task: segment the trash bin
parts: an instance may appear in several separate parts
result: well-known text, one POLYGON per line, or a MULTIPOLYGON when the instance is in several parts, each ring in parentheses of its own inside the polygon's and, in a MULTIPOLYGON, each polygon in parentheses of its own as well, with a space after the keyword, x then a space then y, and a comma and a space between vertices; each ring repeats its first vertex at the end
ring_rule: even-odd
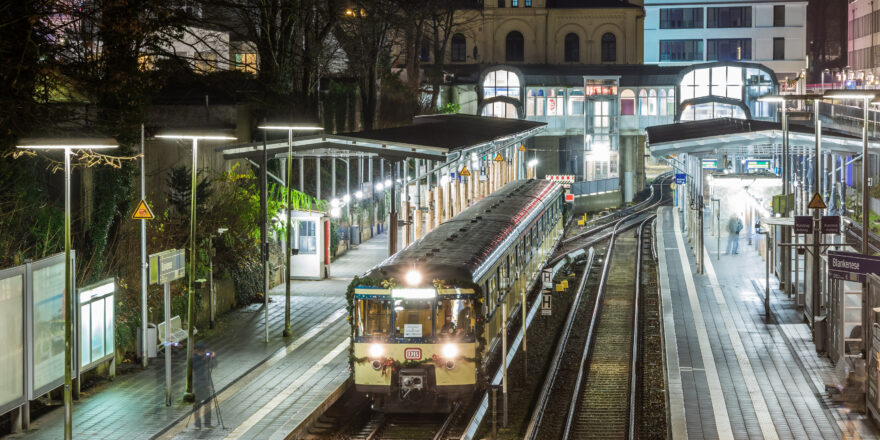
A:
POLYGON ((146 352, 148 358, 153 358, 157 356, 157 351, 158 337, 157 328, 155 324, 149 323, 147 326, 147 337, 146 339, 147 343, 146 352))
POLYGON ((361 242, 360 230, 359 226, 355 225, 354 225, 350 227, 350 233, 351 245, 359 245, 361 242))
POLYGON ((821 354, 826 352, 827 328, 828 327, 827 316, 820 316, 815 318, 814 323, 814 340, 815 344, 816 352, 821 354))

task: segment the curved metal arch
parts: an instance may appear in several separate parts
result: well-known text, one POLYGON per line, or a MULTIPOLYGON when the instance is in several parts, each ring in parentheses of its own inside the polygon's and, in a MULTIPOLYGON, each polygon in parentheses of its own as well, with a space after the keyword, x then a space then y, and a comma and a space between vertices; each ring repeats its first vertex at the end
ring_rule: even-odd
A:
POLYGON ((521 100, 512 97, 506 96, 497 96, 485 100, 481 100, 481 101, 478 107, 478 111, 477 116, 482 115, 483 110, 485 106, 492 104, 496 102, 503 102, 508 104, 512 104, 515 108, 517 112, 517 119, 524 119, 524 109, 521 100))
POLYGON ((749 108, 746 106, 744 101, 737 99, 710 95, 708 96, 686 100, 676 107, 676 113, 674 121, 676 122, 680 122, 682 113, 687 106, 692 106, 705 103, 715 103, 726 104, 738 107, 742 109, 747 119, 753 119, 749 108))

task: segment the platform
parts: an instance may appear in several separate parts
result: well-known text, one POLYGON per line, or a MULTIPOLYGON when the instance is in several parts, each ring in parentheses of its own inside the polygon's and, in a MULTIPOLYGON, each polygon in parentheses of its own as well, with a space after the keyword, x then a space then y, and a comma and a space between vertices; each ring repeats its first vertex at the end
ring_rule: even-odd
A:
MULTIPOLYGON (((705 233, 707 250, 705 275, 697 274, 693 248, 682 231, 681 220, 677 208, 665 207, 660 209, 656 226, 664 325, 672 439, 699 438, 744 439, 799 439, 876 438, 878 433, 864 417, 832 402, 825 392, 824 383, 833 380, 833 368, 829 360, 816 354, 809 329, 801 320, 792 301, 776 289, 777 282, 771 277, 771 303, 772 319, 767 324, 764 313, 765 264, 753 245, 749 245, 746 236, 740 237, 739 255, 722 255, 716 260, 716 239, 711 237, 709 227, 705 233)), ((727 237, 721 238, 722 251, 727 237)))
MULTIPOLYGON (((331 271, 332 278, 319 281, 298 281, 293 284, 292 317, 293 336, 285 339, 281 335, 284 323, 284 284, 270 291, 270 341, 266 344, 262 304, 258 304, 231 312, 218 320, 217 328, 206 333, 205 341, 208 350, 216 353, 217 365, 212 374, 226 428, 194 430, 191 416, 192 406, 182 402, 185 357, 182 349, 175 352, 173 363, 174 404, 169 407, 164 405, 164 363, 159 359, 152 360, 148 369, 131 374, 118 376, 114 382, 83 393, 83 397, 74 404, 74 438, 131 440, 155 438, 176 439, 201 438, 281 439, 317 408, 328 396, 339 390, 349 376, 347 363, 349 330, 346 318, 345 290, 352 277, 363 273, 387 256, 387 235, 381 235, 363 243, 334 262, 331 271)), ((6 437, 12 439, 63 439, 63 410, 59 408, 34 420, 29 431, 6 437)))

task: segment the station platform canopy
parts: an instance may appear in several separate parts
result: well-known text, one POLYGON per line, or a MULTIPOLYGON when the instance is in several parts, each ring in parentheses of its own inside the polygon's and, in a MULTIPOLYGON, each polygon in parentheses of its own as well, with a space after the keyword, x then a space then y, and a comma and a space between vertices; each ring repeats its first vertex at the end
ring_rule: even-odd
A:
MULTIPOLYGON (((777 122, 728 118, 711 119, 653 126, 646 128, 646 145, 652 155, 658 157, 682 153, 698 154, 703 153, 726 153, 755 155, 768 154, 778 154, 782 150, 783 132, 781 123, 777 122)), ((862 150, 862 138, 843 131, 823 128, 822 133, 822 150, 845 154, 859 154, 862 150)), ((815 131, 813 126, 789 123, 789 143, 792 154, 810 154, 815 147, 815 131)), ((880 144, 869 140, 871 149, 880 148, 880 144)))
MULTIPOLYGON (((357 154, 376 155, 391 162, 409 158, 417 158, 445 162, 458 160, 463 152, 476 148, 507 145, 522 141, 544 129, 546 123, 533 121, 456 114, 452 115, 431 115, 415 117, 411 125, 365 131, 334 134, 322 134, 293 137, 292 150, 296 157, 336 157, 357 154)), ((229 145, 218 147, 216 151, 222 151, 225 159, 257 159, 263 156, 263 140, 244 144, 229 145)), ((286 156, 288 145, 287 138, 265 141, 268 157, 286 156)))

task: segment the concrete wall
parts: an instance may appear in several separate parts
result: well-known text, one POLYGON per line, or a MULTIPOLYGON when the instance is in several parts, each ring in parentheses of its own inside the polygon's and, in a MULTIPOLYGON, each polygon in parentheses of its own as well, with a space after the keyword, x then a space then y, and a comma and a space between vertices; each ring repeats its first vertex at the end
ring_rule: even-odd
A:
POLYGON ((622 198, 623 195, 621 191, 614 191, 612 192, 588 196, 576 197, 574 202, 573 213, 576 216, 588 212, 597 211, 608 208, 616 208, 622 206, 623 203, 622 198))

